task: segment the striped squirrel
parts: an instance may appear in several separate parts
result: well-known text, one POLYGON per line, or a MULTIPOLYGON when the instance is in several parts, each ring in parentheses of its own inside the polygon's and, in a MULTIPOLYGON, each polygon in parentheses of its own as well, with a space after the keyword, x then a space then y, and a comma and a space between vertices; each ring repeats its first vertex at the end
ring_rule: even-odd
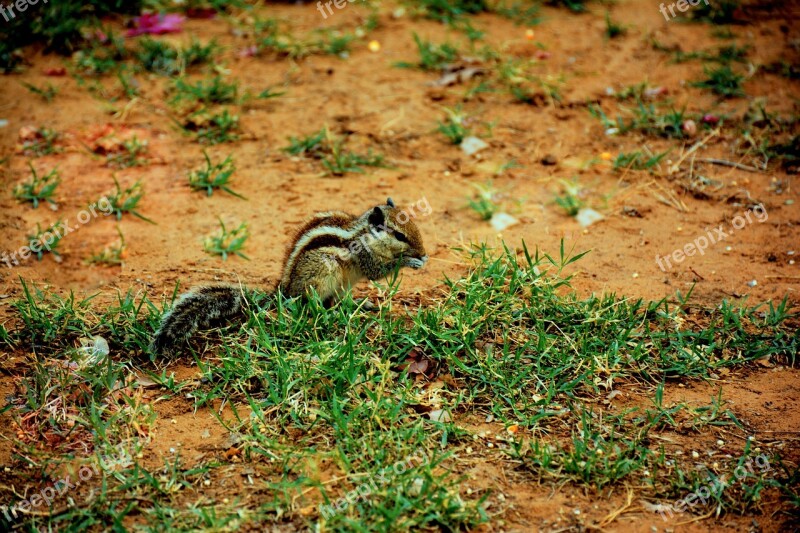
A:
MULTIPOLYGON (((312 287, 326 306, 338 301, 353 285, 364 279, 377 280, 386 277, 398 266, 419 269, 425 265, 428 259, 417 227, 407 212, 396 207, 390 197, 386 204, 376 206, 358 217, 339 211, 317 213, 300 227, 286 252, 281 280, 275 289, 287 297, 305 297, 312 287)), ((241 313, 246 303, 246 294, 240 286, 201 286, 183 295, 163 318, 150 346, 151 353, 161 353, 187 340, 198 328, 206 328, 216 321, 228 319, 241 313)))

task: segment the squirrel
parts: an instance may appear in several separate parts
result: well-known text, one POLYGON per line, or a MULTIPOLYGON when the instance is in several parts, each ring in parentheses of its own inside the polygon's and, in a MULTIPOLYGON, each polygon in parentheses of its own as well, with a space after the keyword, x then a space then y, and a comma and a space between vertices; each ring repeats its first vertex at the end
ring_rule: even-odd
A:
MULTIPOLYGON (((344 212, 336 211, 317 213, 299 228, 285 254, 281 279, 274 290, 289 298, 306 298, 312 289, 317 293, 326 307, 338 301, 355 284, 364 279, 377 280, 386 277, 398 267, 422 268, 428 260, 419 230, 408 214, 396 207, 392 199, 388 198, 386 204, 376 206, 358 217, 344 212)), ((198 328, 206 328, 216 321, 229 319, 240 314, 246 304, 246 294, 240 286, 201 286, 182 295, 172 308, 163 318, 150 346, 151 353, 162 353, 189 339, 198 328)))

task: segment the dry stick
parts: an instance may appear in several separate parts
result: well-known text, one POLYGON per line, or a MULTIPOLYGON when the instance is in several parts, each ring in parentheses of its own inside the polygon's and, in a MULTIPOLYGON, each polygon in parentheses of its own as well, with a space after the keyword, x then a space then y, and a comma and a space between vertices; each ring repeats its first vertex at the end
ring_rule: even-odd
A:
POLYGON ((765 169, 760 169, 756 167, 751 166, 736 162, 721 159, 711 158, 702 158, 697 161, 731 167, 752 172, 760 172, 765 169))
POLYGON ((682 162, 693 153, 702 146, 706 144, 708 140, 715 136, 719 135, 720 131, 720 127, 711 132, 703 139, 694 144, 690 149, 681 156, 679 160, 668 168, 669 174, 672 174, 678 171, 682 162))
POLYGON ((616 510, 608 514, 601 522, 599 526, 601 528, 613 522, 621 515, 625 513, 635 512, 642 509, 642 507, 636 507, 632 508, 632 504, 634 492, 630 488, 627 494, 627 499, 626 503, 616 510))

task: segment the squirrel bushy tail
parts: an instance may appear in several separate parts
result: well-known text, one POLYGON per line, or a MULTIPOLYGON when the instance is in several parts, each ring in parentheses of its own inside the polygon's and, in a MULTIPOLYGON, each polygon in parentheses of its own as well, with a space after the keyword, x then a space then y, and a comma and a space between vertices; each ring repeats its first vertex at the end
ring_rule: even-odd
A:
POLYGON ((240 286, 203 286, 192 290, 182 296, 162 319, 161 325, 155 334, 150 346, 151 352, 157 354, 162 353, 188 339, 198 329, 207 328, 217 321, 231 318, 242 313, 246 303, 246 294, 244 288, 240 286))

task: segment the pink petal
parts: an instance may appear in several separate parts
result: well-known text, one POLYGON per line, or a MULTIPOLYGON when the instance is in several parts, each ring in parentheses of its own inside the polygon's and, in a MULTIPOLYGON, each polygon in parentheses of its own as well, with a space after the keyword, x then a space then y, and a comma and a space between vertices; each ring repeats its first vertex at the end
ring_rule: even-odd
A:
POLYGON ((176 14, 144 14, 139 17, 134 17, 134 28, 128 30, 126 36, 131 37, 143 34, 161 34, 182 31, 183 16, 176 14))

